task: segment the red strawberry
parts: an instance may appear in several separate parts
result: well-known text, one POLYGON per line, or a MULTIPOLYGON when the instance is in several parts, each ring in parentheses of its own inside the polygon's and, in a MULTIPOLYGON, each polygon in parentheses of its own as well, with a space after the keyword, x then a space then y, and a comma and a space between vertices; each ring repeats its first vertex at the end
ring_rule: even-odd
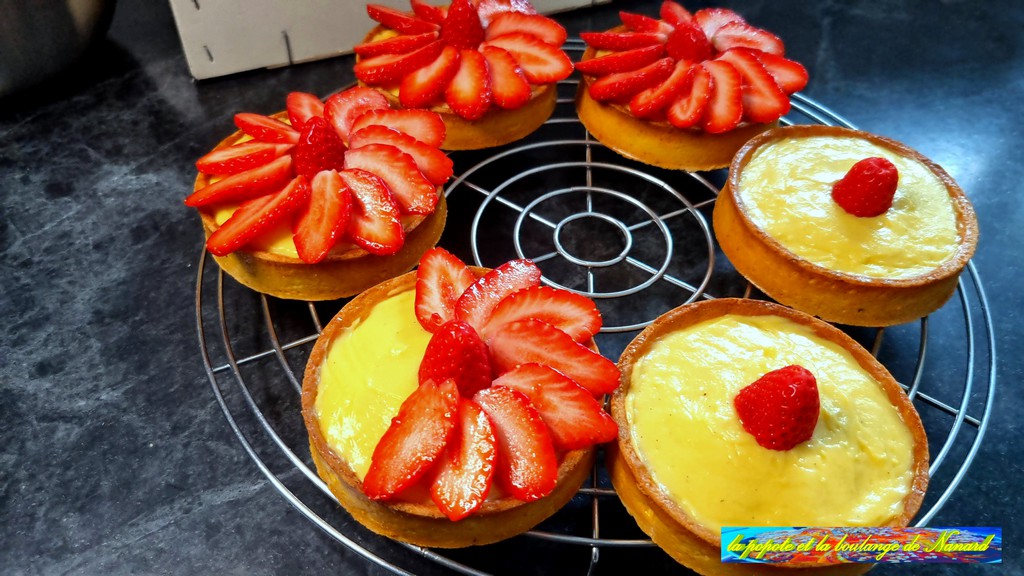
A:
POLYGON ((506 12, 516 12, 526 14, 535 14, 536 10, 532 5, 529 0, 473 0, 485 28, 496 16, 506 12))
POLYGON ((379 125, 370 125, 352 134, 350 138, 350 143, 353 149, 372 144, 385 144, 393 146, 411 156, 414 160, 417 167, 430 182, 436 186, 444 184, 453 174, 453 163, 444 152, 435 147, 429 146, 404 133, 379 125))
POLYGON ((584 32, 579 35, 588 45, 598 50, 622 51, 665 43, 666 35, 657 33, 621 32, 584 32))
POLYGON ((438 201, 438 190, 417 168, 414 158, 393 146, 382 144, 369 144, 356 149, 350 149, 345 154, 345 164, 347 168, 361 169, 376 175, 383 181, 403 212, 409 214, 431 214, 438 201))
POLYGON ((493 98, 491 90, 486 60, 481 53, 475 50, 464 49, 460 53, 459 67, 447 88, 445 94, 445 101, 457 115, 471 121, 480 119, 489 109, 493 98))
POLYGON ((399 82, 407 75, 433 62, 443 50, 444 42, 437 40, 405 54, 383 54, 357 62, 353 69, 356 77, 362 82, 372 85, 379 85, 399 82))
POLYGON ((665 47, 668 55, 677 60, 687 60, 693 62, 699 62, 709 59, 713 53, 711 44, 699 26, 694 22, 686 22, 678 25, 669 37, 665 47))
POLYGON ((431 43, 439 37, 439 33, 435 31, 421 34, 396 36, 357 45, 352 50, 361 57, 367 58, 384 54, 405 54, 431 43))
POLYGON ((223 148, 216 148, 196 161, 196 168, 205 174, 218 175, 225 175, 236 174, 267 163, 283 155, 293 148, 293 144, 277 144, 254 141, 249 141, 223 148))
POLYGON ((304 124, 300 139, 293 152, 293 156, 296 173, 305 177, 310 181, 318 173, 323 170, 342 170, 345 166, 345 155, 346 147, 337 133, 323 117, 313 117, 304 124))
POLYGON ((301 92, 292 92, 287 95, 286 102, 286 108, 291 126, 300 131, 306 121, 315 116, 322 117, 324 109, 324 104, 318 97, 312 94, 301 92))
POLYGON ((546 365, 560 372, 588 390, 593 395, 607 394, 619 385, 619 371, 614 363, 579 343, 573 341, 571 337, 551 325, 535 319, 528 319, 505 324, 489 340, 492 365, 500 375, 519 365, 532 362, 546 365))
POLYGON ((654 63, 664 55, 665 48, 662 44, 649 46, 620 52, 616 52, 592 59, 582 61, 576 64, 576 69, 585 75, 594 76, 603 76, 609 74, 623 72, 631 72, 654 63))
POLYGON ((756 56, 781 89, 788 95, 802 90, 808 82, 808 74, 806 69, 798 62, 764 52, 755 52, 756 56))
POLYGON ((419 382, 453 380, 456 384, 462 396, 470 397, 478 391, 490 386, 492 378, 487 346, 474 329, 466 322, 454 320, 444 324, 434 332, 427 346, 420 364, 418 374, 419 382))
POLYGON ((518 109, 527 103, 530 99, 532 94, 530 86, 514 57, 503 49, 493 46, 484 46, 481 52, 486 60, 489 80, 495 104, 502 108, 509 109, 518 109))
POLYGON ((481 331, 482 337, 487 338, 507 323, 530 318, 540 320, 561 330, 570 336, 575 342, 586 342, 599 331, 602 324, 602 318, 593 301, 581 295, 565 290, 558 290, 545 286, 534 286, 511 293, 498 303, 481 331))
POLYGON ((715 60, 703 62, 702 65, 711 76, 711 92, 704 120, 703 129, 710 133, 721 133, 731 130, 737 126, 742 118, 743 112, 742 89, 742 79, 738 71, 729 63, 722 61, 715 60))
POLYGON ((754 27, 742 22, 731 22, 722 26, 713 36, 712 42, 716 50, 723 52, 731 48, 738 47, 749 48, 780 56, 784 55, 784 46, 782 40, 770 32, 754 27))
POLYGON ((216 256, 224 256, 242 247, 257 236, 281 222, 308 202, 310 190, 306 179, 298 175, 283 190, 271 195, 254 199, 242 204, 207 240, 207 249, 216 256))
POLYGON ((504 386, 521 392, 528 397, 549 429, 555 448, 561 450, 571 450, 584 448, 611 441, 617 437, 617 427, 613 419, 603 410, 601 405, 592 394, 567 377, 549 367, 533 363, 523 364, 501 376, 493 382, 493 386, 504 386))
POLYGON ((692 21, 693 17, 686 9, 676 2, 669 0, 665 0, 660 7, 660 16, 662 20, 677 28, 681 25, 692 21))
POLYGON ((416 483, 441 456, 455 428, 459 397, 455 384, 450 381, 435 383, 431 381, 420 385, 402 404, 397 415, 375 448, 369 468, 363 480, 363 491, 372 500, 387 500, 416 483))
POLYGON ((490 387, 479 392, 473 399, 489 417, 495 436, 498 453, 494 478, 503 489, 517 499, 527 502, 539 499, 549 494, 557 484, 558 462, 549 432, 539 414, 523 393, 504 387, 490 387))
POLYGON ((184 200, 185 206, 196 207, 220 203, 237 202, 259 197, 279 190, 295 176, 291 155, 284 155, 267 164, 228 176, 193 193, 184 200))
POLYGON ((550 18, 537 14, 525 14, 517 12, 507 12, 496 15, 487 28, 485 36, 487 40, 506 35, 517 33, 525 33, 536 37, 548 44, 558 47, 562 46, 567 38, 567 32, 560 24, 550 18))
POLYGON ((439 56, 431 63, 411 73, 404 78, 400 86, 399 99, 402 105, 407 108, 420 108, 432 106, 442 100, 442 95, 459 67, 459 50, 451 46, 445 46, 439 56))
POLYGON ((666 57, 637 70, 606 75, 596 80, 589 88, 589 95, 597 101, 618 100, 627 99, 644 90, 656 86, 666 80, 672 73, 675 68, 675 62, 670 58, 666 57))
POLYGON ((657 118, 687 86, 690 75, 690 69, 694 66, 688 61, 676 61, 674 69, 670 76, 661 83, 638 93, 630 100, 630 110, 635 116, 646 119, 657 118))
POLYGON ((405 34, 419 34, 435 31, 439 28, 436 25, 426 21, 415 15, 404 12, 385 6, 373 4, 367 4, 367 12, 370 18, 378 22, 384 26, 405 34))
POLYGON ((488 417, 479 406, 463 397, 459 402, 457 427, 436 466, 437 473, 430 487, 431 498, 441 511, 452 521, 458 521, 468 516, 482 505, 490 489, 497 459, 497 442, 488 417))
POLYGON ((444 140, 446 132, 445 124, 438 113, 424 110, 372 110, 359 116, 351 126, 352 132, 356 132, 370 125, 383 125, 409 135, 430 146, 439 147, 444 140))
POLYGON ((347 169, 339 173, 344 183, 352 192, 352 207, 348 235, 356 245, 374 255, 390 255, 399 251, 404 243, 404 231, 400 217, 399 207, 380 178, 371 173, 356 169, 347 169))
POLYGON ((325 103, 324 117, 334 128, 338 135, 344 142, 348 141, 354 121, 368 111, 375 110, 386 110, 390 107, 385 96, 376 90, 364 87, 356 87, 331 96, 325 103))
POLYGON ((744 429, 754 437, 760 446, 773 450, 789 450, 811 438, 818 419, 820 408, 819 396, 815 377, 809 370, 797 365, 791 365, 767 373, 751 384, 742 389, 734 398, 734 405, 744 429))
POLYGON ((757 52, 747 48, 733 48, 721 54, 718 59, 731 63, 737 70, 743 78, 742 98, 743 103, 744 117, 754 122, 768 123, 773 122, 788 112, 790 108, 790 101, 756 57, 757 52))
POLYGON ((487 41, 486 45, 499 47, 511 53, 519 64, 527 80, 533 84, 543 84, 556 82, 565 79, 572 73, 573 65, 568 56, 560 49, 548 44, 529 34, 516 33, 506 35, 487 41))
POLYGON ((428 4, 423 0, 410 0, 410 4, 416 16, 423 20, 427 21, 433 24, 441 25, 446 17, 448 7, 435 6, 428 4))
POLYGON ((459 49, 476 49, 484 39, 484 28, 476 9, 470 0, 453 0, 448 10, 447 16, 441 27, 441 38, 446 44, 459 49))
POLYGON ((620 11, 619 14, 623 23, 629 30, 644 33, 658 33, 668 35, 673 31, 672 25, 644 15, 620 11))
POLYGON ((305 210, 300 212, 295 222, 293 239, 299 256, 304 262, 312 264, 322 261, 336 244, 344 235, 350 219, 352 201, 350 192, 336 170, 326 170, 316 174, 312 180, 310 200, 305 210))
POLYGON ((891 207, 898 185, 899 175, 896 166, 888 159, 877 157, 870 157, 859 161, 852 166, 845 176, 834 184, 832 190, 832 199, 847 213, 860 217, 874 217, 883 214, 891 207))
POLYGON ((697 23, 702 29, 708 39, 712 39, 717 31, 722 27, 731 22, 745 22, 743 18, 738 14, 731 10, 723 8, 705 8, 694 13, 694 18, 697 23))
POLYGON ((513 260, 499 266, 478 279, 458 298, 455 308, 455 317, 468 323, 478 330, 482 330, 495 307, 508 295, 518 290, 539 285, 542 274, 539 268, 530 260, 513 260))
POLYGON ((455 318, 455 305, 460 296, 476 279, 467 266, 452 254, 442 248, 436 247, 427 251, 421 258, 417 272, 415 311, 417 319, 423 328, 429 332, 434 332, 444 324, 455 318))
POLYGON ((264 115, 249 113, 239 113, 234 116, 235 125, 243 132, 256 140, 263 142, 295 144, 298 140, 299 134, 296 129, 281 121, 264 115))
POLYGON ((667 113, 667 119, 674 126, 681 129, 689 128, 697 125, 702 122, 710 99, 711 91, 711 76, 703 66, 697 65, 690 69, 682 91, 669 107, 667 113))

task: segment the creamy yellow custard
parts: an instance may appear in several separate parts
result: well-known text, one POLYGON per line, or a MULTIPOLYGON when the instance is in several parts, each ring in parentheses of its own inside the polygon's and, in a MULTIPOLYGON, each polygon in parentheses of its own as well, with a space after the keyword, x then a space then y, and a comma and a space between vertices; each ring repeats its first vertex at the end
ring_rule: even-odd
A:
POLYGON ((778 140, 757 150, 741 172, 738 195, 751 221, 792 253, 810 262, 835 271, 874 278, 911 278, 927 273, 953 257, 960 242, 953 205, 945 185, 927 166, 863 139, 850 137, 816 136, 778 140), (895 163, 899 174, 899 182, 892 207, 878 217, 859 217, 848 214, 831 199, 831 186, 846 174, 853 163, 868 157, 883 157, 895 163))
POLYGON ((723 526, 763 525, 774 526, 863 526, 884 524, 901 513, 903 499, 909 494, 913 477, 913 437, 878 383, 842 347, 814 335, 812 329, 782 317, 726 315, 662 336, 634 366, 624 404, 633 446, 654 481, 668 497, 702 525, 716 532, 723 526), (742 427, 733 405, 735 394, 767 372, 792 364, 800 364, 816 375, 822 408, 812 439, 786 452, 764 449, 742 427))

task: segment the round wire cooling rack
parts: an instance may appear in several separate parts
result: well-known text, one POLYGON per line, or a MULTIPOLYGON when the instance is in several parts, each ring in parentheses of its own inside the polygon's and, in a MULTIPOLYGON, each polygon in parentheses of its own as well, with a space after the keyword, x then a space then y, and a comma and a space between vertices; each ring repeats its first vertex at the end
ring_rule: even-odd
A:
MULTIPOLYGON (((543 282, 594 297, 606 321, 597 341, 606 355, 616 358, 634 334, 660 314, 683 303, 723 296, 762 297, 719 256, 707 219, 725 172, 695 173, 662 170, 627 160, 593 140, 576 118, 573 102, 577 81, 560 82, 557 111, 542 128, 526 139, 499 149, 454 154, 457 178, 446 188, 450 216, 441 244, 477 264, 490 267, 515 257, 530 257, 544 270, 543 282)), ((596 465, 590 480, 564 509, 529 533, 495 545, 443 552, 395 542, 368 532, 348 516, 313 469, 300 409, 301 374, 313 342, 342 303, 299 303, 268 298, 230 281, 201 253, 195 295, 197 332, 202 356, 215 398, 240 444, 274 488, 313 524, 368 562, 396 574, 468 574, 522 573, 526 561, 532 574, 616 573, 643 560, 647 573, 678 573, 679 566, 658 551, 625 513, 601 465, 596 465)), ((927 525, 950 499, 975 458, 989 422, 995 387, 996 355, 992 322, 982 282, 973 264, 968 264, 954 299, 936 313, 917 322, 885 329, 845 328, 900 379, 923 420, 929 441, 931 484, 916 525, 927 525)), ((795 94, 792 111, 781 123, 815 123, 853 127, 848 121, 814 101, 795 94)))

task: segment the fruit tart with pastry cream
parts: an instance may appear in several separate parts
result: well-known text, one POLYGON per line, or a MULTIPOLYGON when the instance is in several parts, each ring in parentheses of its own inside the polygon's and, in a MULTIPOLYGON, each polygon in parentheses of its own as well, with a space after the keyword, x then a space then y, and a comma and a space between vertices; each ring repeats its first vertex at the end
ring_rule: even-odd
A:
POLYGON ((627 509, 653 541, 677 561, 705 575, 790 574, 797 567, 814 574, 855 574, 869 570, 871 565, 726 564, 721 562, 720 531, 723 526, 906 526, 920 507, 928 481, 928 446, 922 424, 910 400, 890 374, 866 350, 833 326, 797 311, 773 303, 735 299, 718 299, 682 306, 663 315, 633 340, 618 361, 623 381, 612 399, 612 414, 620 430, 618 441, 610 448, 607 462, 613 484, 627 509))
POLYGON ((224 271, 249 288, 285 299, 324 300, 350 296, 413 267, 423 253, 437 242, 444 227, 446 208, 441 186, 452 174, 452 161, 437 147, 444 139, 444 125, 438 115, 429 111, 392 110, 384 97, 374 90, 356 87, 332 96, 325 103, 312 94, 289 93, 285 112, 270 116, 248 113, 236 114, 235 122, 239 130, 197 161, 198 175, 193 192, 184 203, 199 210, 207 240, 206 247, 224 271))
POLYGON ((784 44, 776 35, 747 23, 739 14, 724 8, 704 8, 692 14, 675 1, 667 0, 661 5, 660 18, 620 11, 623 25, 604 32, 588 32, 580 35, 589 46, 576 68, 584 75, 577 94, 577 111, 581 121, 596 139, 621 155, 664 168, 694 171, 726 167, 743 142, 770 128, 790 109, 790 95, 806 86, 808 74, 802 65, 784 57, 784 44))
POLYGON ((317 470, 345 509, 358 521, 379 534, 418 545, 450 548, 495 542, 526 531, 565 505, 590 473, 596 446, 616 437, 616 427, 598 399, 619 385, 618 368, 598 353, 592 339, 602 319, 592 301, 576 294, 539 285, 542 272, 529 260, 515 260, 493 269, 469 268, 445 250, 436 247, 425 254, 417 270, 375 286, 349 302, 325 328, 314 347, 304 375, 302 397, 303 414, 317 470))
POLYGON ((368 16, 379 23, 354 50, 358 57, 354 72, 360 84, 378 89, 396 107, 430 109, 440 114, 448 129, 442 148, 449 150, 477 149, 496 146, 517 140, 536 130, 551 115, 556 103, 556 83, 571 75, 572 62, 561 48, 566 39, 566 31, 554 20, 538 14, 527 0, 455 0, 448 6, 433 6, 421 0, 411 0, 412 13, 374 4, 367 5, 368 16))

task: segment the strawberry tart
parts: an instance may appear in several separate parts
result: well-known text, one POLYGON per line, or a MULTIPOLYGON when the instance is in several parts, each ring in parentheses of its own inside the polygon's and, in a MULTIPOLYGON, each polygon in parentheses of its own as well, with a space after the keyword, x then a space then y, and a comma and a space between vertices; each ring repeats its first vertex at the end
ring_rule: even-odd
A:
POLYGON ((872 565, 726 564, 720 561, 722 526, 906 526, 920 507, 928 481, 928 446, 922 424, 909 399, 885 368, 851 338, 825 322, 777 304, 751 300, 717 299, 683 306, 664 314, 632 341, 618 361, 623 381, 612 399, 612 415, 619 427, 618 442, 609 450, 608 467, 616 491, 641 528, 675 560, 705 575, 789 574, 794 567, 808 568, 815 574, 855 574, 867 571, 872 565))
POLYGON ((829 321, 862 326, 886 326, 915 320, 941 307, 955 291, 960 274, 975 250, 979 230, 972 205, 954 180, 940 167, 903 144, 872 134, 838 127, 796 126, 772 130, 748 142, 736 156, 714 210, 714 229, 722 250, 741 274, 775 300, 829 321))
POLYGON ((360 84, 378 89, 395 107, 431 109, 441 115, 447 127, 447 135, 441 147, 448 150, 477 149, 496 146, 520 139, 540 127, 552 113, 557 99, 555 83, 568 77, 573 69, 571 61, 561 48, 566 39, 566 31, 553 20, 537 13, 527 0, 456 0, 444 7, 430 5, 421 0, 411 0, 412 13, 374 4, 367 5, 368 15, 380 24, 367 35, 363 43, 354 48, 358 58, 354 72, 360 84))
POLYGON ((529 260, 515 260, 493 269, 470 268, 440 247, 426 252, 417 270, 375 286, 349 302, 327 326, 315 345, 303 377, 302 407, 316 469, 342 505, 358 521, 378 534, 419 545, 450 548, 495 542, 526 531, 564 506, 591 472, 596 445, 615 439, 617 427, 602 407, 600 396, 612 392, 620 381, 617 367, 597 352, 592 337, 601 327, 601 316, 592 301, 576 294, 539 285, 542 272, 529 260))
POLYGON ((287 99, 287 111, 271 116, 247 113, 234 116, 238 131, 196 162, 199 173, 192 193, 184 202, 199 211, 207 238, 206 247, 224 271, 249 288, 285 299, 324 300, 350 296, 412 268, 425 251, 435 245, 445 225, 446 207, 441 186, 452 176, 452 162, 438 147, 445 137, 445 126, 436 112, 392 109, 379 91, 357 87, 330 97, 325 102, 307 93, 290 93, 287 99))
POLYGON ((784 57, 784 43, 772 33, 748 24, 739 14, 725 8, 706 8, 691 14, 677 2, 667 0, 661 5, 660 18, 620 11, 623 25, 604 32, 591 32, 580 35, 589 47, 576 67, 583 75, 576 103, 579 118, 597 140, 622 155, 655 166, 693 171, 726 167, 737 150, 750 138, 777 125, 778 119, 790 110, 790 95, 804 88, 809 76, 802 65, 784 57))

